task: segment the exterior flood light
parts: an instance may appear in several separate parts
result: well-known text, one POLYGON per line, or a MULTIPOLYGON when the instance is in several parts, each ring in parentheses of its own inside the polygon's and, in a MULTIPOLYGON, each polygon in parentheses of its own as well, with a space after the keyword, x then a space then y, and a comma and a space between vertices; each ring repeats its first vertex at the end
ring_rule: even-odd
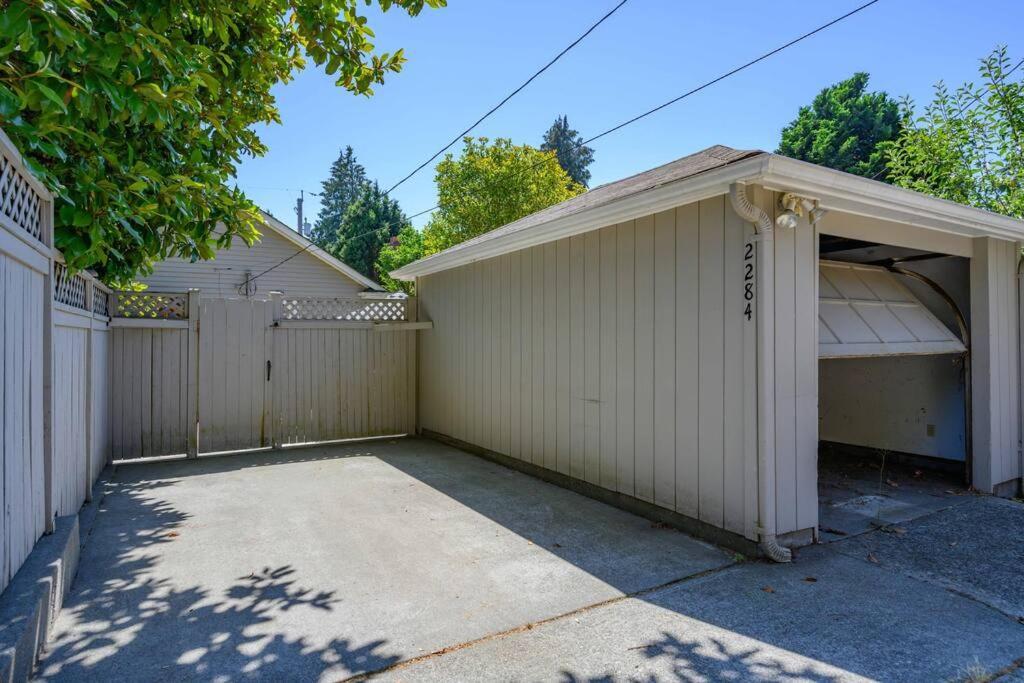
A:
POLYGON ((777 217, 775 221, 777 228, 792 230, 797 227, 799 220, 798 214, 791 210, 786 210, 777 217))
POLYGON ((808 216, 810 221, 812 225, 818 223, 827 213, 828 215, 828 210, 821 208, 815 201, 815 208, 811 210, 808 216))
POLYGON ((786 193, 779 199, 779 206, 784 211, 775 219, 776 226, 780 229, 795 229, 799 223, 799 219, 806 215, 810 223, 814 224, 828 212, 821 208, 817 200, 804 197, 791 193, 786 193))

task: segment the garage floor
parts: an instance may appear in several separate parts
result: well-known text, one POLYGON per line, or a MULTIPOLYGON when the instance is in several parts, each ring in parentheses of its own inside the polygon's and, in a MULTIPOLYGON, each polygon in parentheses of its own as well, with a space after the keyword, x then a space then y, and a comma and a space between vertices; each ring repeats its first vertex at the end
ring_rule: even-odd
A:
POLYGON ((112 474, 101 502, 83 512, 83 552, 78 575, 37 675, 42 681, 339 680, 370 671, 394 680, 672 680, 701 678, 835 680, 949 680, 976 666, 991 672, 1011 672, 1024 651, 1024 591, 1019 570, 1024 542, 1024 505, 980 498, 951 510, 966 516, 943 522, 946 511, 911 522, 900 538, 880 538, 876 532, 801 551, 792 566, 736 561, 733 555, 669 529, 428 440, 407 440, 120 467, 112 474), (987 584, 971 584, 971 558, 987 541, 976 533, 969 548, 952 547, 948 538, 978 525, 980 516, 988 524, 999 518, 1001 545, 986 551, 987 584), (943 556, 960 567, 943 574, 943 556), (938 553, 928 545, 932 537, 944 538, 938 553), (930 570, 914 558, 932 557, 930 570), (924 522, 938 527, 918 533, 924 522))
POLYGON ((962 475, 886 460, 875 454, 853 452, 839 446, 823 445, 819 453, 818 471, 819 491, 819 521, 820 541, 827 542, 837 540, 889 525, 896 525, 961 504, 972 497, 964 485, 962 475))

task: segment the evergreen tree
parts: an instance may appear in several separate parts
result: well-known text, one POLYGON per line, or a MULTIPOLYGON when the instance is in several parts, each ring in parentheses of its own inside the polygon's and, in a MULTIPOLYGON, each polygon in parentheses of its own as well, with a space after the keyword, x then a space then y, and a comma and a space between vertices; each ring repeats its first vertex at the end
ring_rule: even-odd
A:
POLYGON ((588 166, 593 162, 593 149, 582 144, 582 139, 576 130, 569 127, 567 116, 557 117, 545 134, 540 149, 544 151, 554 151, 561 166, 572 180, 583 187, 587 187, 591 176, 588 166))
POLYGON ((328 246, 328 250, 344 262, 370 278, 379 279, 374 267, 382 247, 388 244, 409 222, 396 201, 389 198, 375 183, 364 183, 359 194, 346 210, 342 219, 337 241, 328 246))
POLYGON ((898 103, 883 92, 865 92, 869 77, 867 73, 859 72, 849 79, 823 89, 814 99, 811 105, 800 108, 796 119, 783 129, 780 144, 776 153, 854 174, 886 181, 886 153, 901 133, 901 121, 898 103))
POLYGON ((339 241, 342 222, 349 207, 360 195, 367 185, 367 181, 364 167, 358 163, 351 146, 346 146, 332 165, 329 178, 322 182, 321 208, 312 231, 312 241, 325 249, 339 241))

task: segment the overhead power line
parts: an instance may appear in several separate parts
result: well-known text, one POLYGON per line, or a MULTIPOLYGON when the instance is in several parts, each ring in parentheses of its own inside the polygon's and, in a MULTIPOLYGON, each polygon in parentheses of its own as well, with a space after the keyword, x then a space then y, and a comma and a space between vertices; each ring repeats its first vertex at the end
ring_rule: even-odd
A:
POLYGON ((629 0, 622 0, 583 33, 525 81, 467 128, 457 135, 443 147, 408 174, 389 188, 384 194, 387 195, 412 177, 459 141, 516 95, 581 42, 606 20, 625 4, 629 0))
MULTIPOLYGON (((570 149, 576 149, 586 145, 635 123, 655 113, 704 90, 780 52, 815 35, 879 2, 881 0, 871 0, 854 9, 793 39, 710 80, 644 112, 611 127, 591 137, 574 144, 570 149)), ((414 214, 408 217, 410 220, 435 210, 440 207, 436 205, 428 209, 414 214)), ((548 161, 546 158, 527 169, 532 171, 548 161)))
MULTIPOLYGON (((807 39, 866 9, 879 2, 881 0, 869 0, 869 1, 793 39, 710 80, 644 112, 611 127, 574 145, 570 149, 581 147, 635 123, 665 108, 685 99, 807 39)), ((347 239, 355 239, 397 226, 390 224, 352 236, 347 239)), ((418 212, 406 217, 410 220, 437 210, 440 206, 436 204, 432 207, 418 212)), ((527 168, 526 172, 535 170, 545 163, 549 163, 555 158, 547 154, 541 161, 527 168)), ((307 247, 281 262, 281 264, 309 248, 307 247)), ((259 274, 263 275, 277 267, 280 263, 259 274)), ((467 191, 467 194, 476 195, 475 191, 467 191)))

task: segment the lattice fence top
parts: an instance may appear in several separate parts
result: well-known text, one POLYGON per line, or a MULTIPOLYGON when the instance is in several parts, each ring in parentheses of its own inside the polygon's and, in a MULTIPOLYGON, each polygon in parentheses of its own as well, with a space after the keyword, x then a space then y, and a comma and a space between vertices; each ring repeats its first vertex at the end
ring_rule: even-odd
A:
POLYGON ((387 299, 373 300, 330 298, 284 298, 282 302, 283 316, 284 320, 331 320, 348 321, 399 322, 408 320, 407 299, 387 299))
POLYGON ((87 292, 88 286, 87 279, 80 274, 71 275, 64 264, 58 262, 53 264, 55 272, 54 295, 54 300, 65 305, 84 310, 88 310, 87 292))
POLYGON ((6 153, 5 147, 0 146, 0 212, 19 228, 38 240, 42 240, 42 231, 43 225, 42 214, 43 200, 29 181, 26 172, 11 158, 6 153))
POLYGON ((92 311, 95 314, 110 317, 109 304, 109 296, 107 292, 95 288, 93 292, 92 311))
POLYGON ((118 292, 116 309, 113 313, 114 317, 125 318, 139 318, 173 320, 184 320, 189 318, 187 293, 128 292, 127 292, 118 292))

